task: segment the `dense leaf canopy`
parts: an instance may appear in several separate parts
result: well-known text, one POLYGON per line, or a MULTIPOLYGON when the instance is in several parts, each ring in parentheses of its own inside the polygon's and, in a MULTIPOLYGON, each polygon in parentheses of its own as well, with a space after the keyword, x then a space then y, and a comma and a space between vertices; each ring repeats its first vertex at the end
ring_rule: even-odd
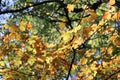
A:
POLYGON ((0 75, 3 80, 65 80, 116 80, 120 79, 120 0, 1 0, 0 3, 0 75))

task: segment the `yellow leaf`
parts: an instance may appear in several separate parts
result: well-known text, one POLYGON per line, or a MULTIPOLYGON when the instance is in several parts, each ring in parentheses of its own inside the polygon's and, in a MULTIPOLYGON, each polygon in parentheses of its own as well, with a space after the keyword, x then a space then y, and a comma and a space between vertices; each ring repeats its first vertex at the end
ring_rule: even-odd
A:
POLYGON ((0 61, 0 65, 1 67, 5 66, 5 62, 4 61, 0 61))
POLYGON ((74 31, 75 33, 81 29, 82 27, 79 25, 73 29, 73 33, 74 31))
POLYGON ((51 57, 47 57, 46 60, 46 61, 49 65, 52 61, 54 59, 51 57))
POLYGON ((80 62, 81 65, 83 65, 87 63, 87 59, 84 57, 83 56, 80 62))
POLYGON ((99 22, 98 27, 99 28, 105 23, 103 19, 99 22))
POLYGON ((22 21, 20 22, 20 26, 26 25, 26 22, 22 21))
POLYGON ((25 27, 23 26, 21 26, 19 27, 20 31, 25 31, 25 27))
POLYGON ((112 54, 113 50, 113 47, 111 45, 107 50, 108 54, 112 54))
POLYGON ((52 44, 46 43, 45 42, 45 46, 48 48, 52 48, 55 47, 55 44, 51 43, 52 44))
POLYGON ((6 24, 2 26, 6 29, 10 28, 9 27, 9 26, 10 25, 6 24))
POLYGON ((63 22, 62 21, 59 25, 59 28, 62 29, 65 27, 65 23, 63 22))
POLYGON ((106 67, 107 65, 107 64, 104 60, 102 63, 103 67, 106 67))
POLYGON ((109 0, 108 4, 110 5, 114 5, 115 4, 115 0, 109 0))
POLYGON ((73 43, 72 47, 76 48, 75 49, 81 44, 84 42, 82 38, 80 37, 78 38, 76 38, 73 43))
POLYGON ((9 27, 10 32, 14 32, 18 31, 18 27, 19 26, 13 25, 9 27))
POLYGON ((81 71, 86 75, 90 73, 91 73, 90 67, 89 69, 88 66, 84 66, 86 67, 81 68, 81 71))
POLYGON ((31 57, 28 59, 28 63, 32 66, 35 62, 36 61, 35 57, 31 57))
POLYGON ((68 31, 64 33, 60 36, 63 38, 63 42, 66 43, 72 39, 72 35, 71 31, 68 31))
POLYGON ((19 57, 18 55, 15 59, 15 63, 14 63, 18 68, 22 63, 20 55, 19 57))
POLYGON ((87 80, 93 80, 93 76, 91 75, 87 77, 87 80))
POLYGON ((93 31, 96 31, 98 28, 97 24, 93 24, 91 27, 93 31))
POLYGON ((75 5, 72 4, 68 4, 67 6, 68 12, 70 12, 74 10, 75 5))
POLYGON ((85 55, 87 56, 85 57, 90 57, 94 54, 95 50, 90 50, 86 51, 85 55))

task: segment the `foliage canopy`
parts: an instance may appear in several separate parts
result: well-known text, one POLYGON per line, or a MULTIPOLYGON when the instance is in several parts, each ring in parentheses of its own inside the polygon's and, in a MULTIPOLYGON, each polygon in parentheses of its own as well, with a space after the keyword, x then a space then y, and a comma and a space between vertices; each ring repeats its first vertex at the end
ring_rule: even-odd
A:
POLYGON ((0 14, 1 20, 6 14, 10 17, 6 19, 7 23, 0 24, 0 35, 1 33, 0 40, 0 73, 1 77, 5 80, 58 80, 64 79, 69 80, 67 79, 80 80, 109 80, 116 79, 114 80, 120 79, 120 12, 119 8, 120 6, 120 0, 62 0, 11 0, 11 2, 6 0, 1 0, 0 5, 1 5, 0 10, 0 14))

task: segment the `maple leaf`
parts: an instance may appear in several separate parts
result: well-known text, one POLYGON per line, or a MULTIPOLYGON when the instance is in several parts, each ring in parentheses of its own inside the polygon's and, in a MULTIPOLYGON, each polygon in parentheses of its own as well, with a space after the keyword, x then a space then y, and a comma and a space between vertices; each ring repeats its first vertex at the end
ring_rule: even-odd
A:
POLYGON ((68 4, 67 6, 68 12, 70 12, 74 10, 75 5, 72 4, 68 4))

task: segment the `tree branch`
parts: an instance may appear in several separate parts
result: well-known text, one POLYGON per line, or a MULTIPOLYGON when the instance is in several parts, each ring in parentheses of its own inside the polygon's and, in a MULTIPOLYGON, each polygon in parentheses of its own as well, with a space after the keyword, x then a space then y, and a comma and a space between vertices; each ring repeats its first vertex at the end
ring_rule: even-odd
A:
POLYGON ((76 49, 73 49, 73 56, 70 66, 67 77, 66 76, 66 80, 68 80, 72 69, 72 66, 74 62, 76 54, 76 49))
POLYGON ((118 70, 118 71, 108 76, 105 80, 109 80, 110 78, 118 73, 120 73, 120 70, 118 70))
POLYGON ((33 6, 30 5, 19 9, 14 10, 10 10, 2 11, 0 12, 0 16, 1 14, 12 13, 20 12, 29 8, 32 7, 38 6, 44 4, 53 2, 57 2, 58 3, 62 1, 56 0, 48 0, 50 1, 45 1, 31 5, 33 6))

